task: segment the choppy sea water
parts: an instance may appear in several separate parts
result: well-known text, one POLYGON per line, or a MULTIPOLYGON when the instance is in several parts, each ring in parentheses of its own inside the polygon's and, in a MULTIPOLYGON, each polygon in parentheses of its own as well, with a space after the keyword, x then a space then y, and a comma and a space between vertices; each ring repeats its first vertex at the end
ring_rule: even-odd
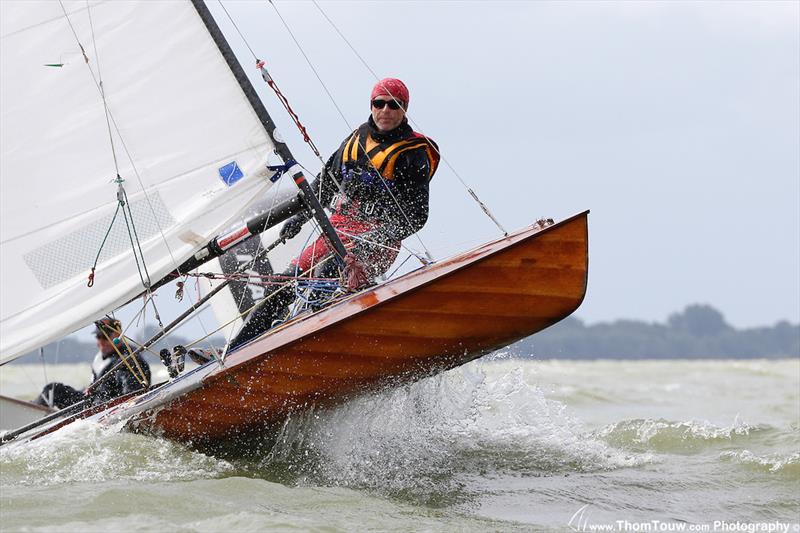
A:
MULTIPOLYGON (((332 410, 308 412, 289 421, 245 457, 213 456, 164 440, 79 422, 25 446, 0 448, 0 531, 503 531, 596 530, 610 524, 618 531, 715 530, 719 531, 800 530, 800 360, 761 361, 538 361, 496 358, 476 362, 412 385, 360 398, 332 410)), ((0 368, 1 393, 32 398, 42 385, 42 367, 13 365, 0 368)), ((88 372, 83 365, 48 366, 48 376, 79 385, 88 372)))

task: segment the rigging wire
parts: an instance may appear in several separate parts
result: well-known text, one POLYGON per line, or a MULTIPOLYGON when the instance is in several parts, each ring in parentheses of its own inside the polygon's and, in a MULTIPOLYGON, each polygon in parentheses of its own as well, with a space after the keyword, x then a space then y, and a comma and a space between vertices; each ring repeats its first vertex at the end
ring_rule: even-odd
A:
MULTIPOLYGON (((120 329, 118 338, 121 338, 128 353, 124 355, 116 348, 116 344, 113 339, 110 339, 108 335, 104 332, 104 335, 108 341, 112 344, 120 357, 132 358, 136 367, 141 375, 141 380, 134 374, 136 378, 145 390, 149 385, 146 375, 141 366, 138 357, 131 357, 132 352, 127 336, 122 335, 121 327, 120 329)), ((133 369, 129 366, 131 370, 133 369)), ((113 318, 113 316, 109 318, 113 318)))
MULTIPOLYGON (((267 0, 274 9, 287 31, 290 35, 311 69, 330 98, 349 130, 355 131, 338 105, 322 79, 320 75, 286 21, 280 13, 274 0, 267 0)), ((413 226, 408 216, 396 197, 384 179, 379 180, 399 209, 409 226, 413 226)), ((433 261, 433 257, 417 232, 413 235, 418 240, 425 251, 427 261, 422 261, 423 265, 433 261)), ((365 141, 359 140, 359 145, 366 154, 367 151, 365 141)), ((380 173, 368 156, 367 163, 380 175, 380 173)), ((320 193, 322 188, 320 185, 320 193)))
MULTIPOLYGON (((97 49, 96 38, 89 4, 89 0, 86 0, 86 6, 92 38, 100 90, 101 95, 103 102, 104 111, 111 149, 116 173, 119 179, 119 167, 109 117, 109 113, 102 76, 100 65, 99 55, 97 49)), ((88 56, 84 55, 87 65, 89 64, 88 56)), ((66 17, 66 9, 64 11, 66 17)), ((62 9, 64 8, 62 2, 62 9)))
POLYGON ((300 44, 299 40, 295 36, 290 27, 277 8, 273 0, 267 0, 274 8, 279 18, 314 74, 339 114, 350 130, 354 129, 347 119, 343 111, 336 101, 332 94, 300 44))
MULTIPOLYGON (((260 235, 257 238, 257 247, 252 259, 246 264, 248 269, 255 266, 261 255, 267 253, 263 248, 263 242, 260 235)), ((272 199, 272 203, 269 208, 265 226, 268 226, 272 213, 277 202, 279 189, 278 189, 272 199)), ((239 310, 243 302, 247 289, 248 291, 247 284, 245 284, 238 302, 236 302, 236 309, 239 310)), ((234 335, 235 328, 231 327, 226 338, 225 347, 226 349, 229 345, 234 335)), ((216 347, 212 345, 212 346, 216 352, 216 347)), ((272 268, 272 263, 270 262, 270 268, 272 268)))
POLYGON ((413 255, 408 255, 392 273, 387 276, 386 275, 386 279, 391 279, 405 264, 412 256, 413 255))
MULTIPOLYGON (((110 124, 110 112, 103 85, 95 34, 91 13, 91 9, 88 0, 86 6, 97 66, 97 77, 92 69, 89 58, 72 23, 62 0, 58 1, 72 33, 83 55, 85 63, 100 94, 102 100, 109 136, 110 145, 116 173, 116 182, 118 186, 117 197, 118 205, 111 223, 112 227, 121 207, 131 241, 132 250, 143 285, 149 294, 151 284, 140 242, 133 221, 133 215, 128 203, 126 214, 127 195, 123 185, 124 180, 120 175, 112 131, 110 124), (137 255, 137 246, 147 277, 147 284, 142 276, 137 255), (133 233, 136 243, 131 235, 131 225, 133 225, 133 233), (130 223, 127 219, 130 215, 130 223)), ((100 255, 99 251, 89 277, 89 286, 93 286, 96 265, 100 255)), ((110 227, 101 244, 101 251, 111 230, 110 227)), ((153 305, 156 317, 160 316, 153 300, 153 305)), ((115 130, 120 134, 115 122, 115 130)))
MULTIPOLYGON (((497 219, 488 207, 480 199, 470 186, 469 187, 465 181, 445 157, 441 153, 438 148, 432 145, 433 149, 438 153, 441 159, 461 183, 483 211, 507 237, 508 232, 497 219)), ((316 0, 312 0, 312 2, 322 15, 344 41, 351 50, 377 81, 381 81, 377 74, 335 24, 328 16, 316 0)), ((423 129, 409 116, 409 121, 416 127, 421 130, 423 129)), ((269 0, 271 4, 273 0, 269 0)))
POLYGON ((44 347, 39 347, 39 351, 44 379, 45 384, 49 383, 49 380, 47 376, 46 366, 46 362, 44 352, 44 347))
MULTIPOLYGON (((280 292, 286 288, 286 284, 284 284, 257 302, 248 309, 236 315, 229 321, 221 325, 213 331, 191 343, 184 345, 188 349, 198 344, 208 338, 215 333, 220 331, 241 318, 244 317, 253 312, 265 304, 280 292)), ((333 259, 334 255, 329 255, 321 260, 317 267, 333 259)), ((299 278, 308 273, 311 269, 299 273, 296 277, 299 278)), ((224 363, 224 359, 228 356, 227 351, 220 360, 220 363, 224 363)), ((275 327, 270 330, 274 331, 275 327)))
MULTIPOLYGON (((177 261, 156 212, 155 208, 130 151, 117 123, 113 113, 109 108, 106 102, 104 89, 101 82, 97 78, 89 63, 89 59, 67 12, 62 0, 59 0, 65 18, 85 61, 97 89, 102 96, 106 113, 107 125, 112 124, 124 152, 136 177, 153 219, 157 226, 162 240, 168 252, 173 265, 176 271, 180 272, 180 266, 177 261)), ((96 40, 89 7, 87 2, 87 11, 89 15, 96 55, 97 55, 96 40)), ((209 331, 199 314, 194 315, 204 332, 209 331)), ((157 316, 158 312, 154 301, 150 297, 157 316)), ((113 152, 114 147, 112 134, 110 135, 113 152)), ((147 287, 147 294, 152 295, 152 291, 147 287)), ((117 179, 122 180, 117 170, 117 179)), ((116 166, 117 159, 115 154, 114 158, 116 166)), ((98 77, 100 72, 98 60, 98 77)), ((190 295, 191 304, 193 299, 190 295)))
MULTIPOLYGON (((46 362, 44 352, 44 347, 40 347, 39 350, 43 373, 45 386, 50 383, 47 375, 46 368, 46 362)), ((41 392, 40 394, 45 400, 49 406, 53 406, 54 387, 50 387, 47 397, 43 397, 41 392)))
MULTIPOLYGON (((272 6, 300 52, 303 56, 347 126, 352 132, 354 130, 312 62, 288 24, 281 14, 273 0, 267 0, 272 6)), ((286 99, 274 85, 274 80, 270 83, 271 78, 264 68, 263 64, 256 55, 230 14, 220 0, 220 4, 234 27, 261 68, 265 80, 275 92, 294 120, 296 116, 288 105, 286 99)), ((413 226, 407 214, 393 192, 384 180, 379 180, 395 203, 409 226, 413 226)), ((424 265, 433 261, 433 257, 419 234, 415 232, 414 237, 418 240, 425 251, 427 259, 423 260, 418 254, 414 254, 424 265)), ((315 147, 309 142, 323 165, 323 173, 328 169, 315 147)), ((331 172, 327 172, 328 175, 341 191, 342 187, 334 177, 331 172)), ((304 127, 295 120, 305 138, 308 137, 304 127)), ((380 173, 371 160, 368 157, 367 162, 376 172, 380 173)), ((366 147, 359 138, 359 144, 365 153, 366 147)), ((319 194, 321 195, 323 187, 319 186, 319 194)))
MULTIPOLYGON (((128 360, 132 354, 130 353, 122 355, 117 343, 114 343, 109 334, 105 331, 104 327, 99 329, 105 338, 112 346, 119 357, 140 385, 145 389, 148 387, 146 377, 143 370, 141 376, 134 369, 128 360)), ((86 389, 91 390, 99 384, 100 380, 96 380, 86 389)), ((140 372, 142 368, 136 363, 140 372)), ((134 361, 137 357, 133 357, 134 361)), ((106 374, 107 376, 110 372, 106 374)))
MULTIPOLYGON (((101 71, 99 54, 97 49, 96 36, 94 29, 89 0, 86 0, 86 7, 91 31, 97 69, 99 87, 102 99, 111 149, 115 167, 116 177, 118 185, 118 200, 123 212, 135 259, 137 250, 141 258, 141 263, 147 278, 146 284, 142 275, 138 258, 136 263, 140 278, 148 294, 152 295, 151 289, 152 283, 134 221, 133 214, 131 210, 126 191, 123 185, 123 179, 120 175, 115 146, 109 118, 109 111, 101 71), (133 237, 131 237, 131 229, 133 229, 133 237)), ((155 316, 161 328, 164 328, 154 299, 150 298, 153 306, 155 316)), ((91 273, 94 277, 94 266, 91 273)))
MULTIPOLYGON (((302 134, 304 142, 309 145, 315 155, 322 165, 323 173, 327 169, 326 164, 321 154, 296 113, 292 108, 288 100, 279 88, 273 78, 268 72, 266 68, 265 62, 258 58, 247 40, 221 0, 218 0, 223 10, 252 55, 256 62, 257 67, 261 69, 263 79, 275 93, 279 100, 286 110, 295 124, 302 134)), ((332 102, 346 122, 346 118, 328 89, 301 48, 301 51, 328 95, 332 102)), ((343 191, 342 186, 336 179, 331 172, 327 172, 328 175, 336 185, 339 190, 343 191)), ((294 40, 294 36, 286 23, 281 16, 281 19, 294 40)), ((321 201, 322 188, 320 188, 318 195, 321 201)), ((295 42, 299 45, 295 38, 295 42)))

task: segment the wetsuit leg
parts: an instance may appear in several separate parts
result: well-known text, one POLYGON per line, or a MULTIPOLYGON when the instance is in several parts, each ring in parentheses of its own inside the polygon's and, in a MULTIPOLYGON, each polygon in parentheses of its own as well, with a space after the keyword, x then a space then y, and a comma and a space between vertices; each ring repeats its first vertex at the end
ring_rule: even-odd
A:
MULTIPOLYGON (((229 352, 252 339, 260 335, 272 327, 272 323, 277 319, 283 316, 287 311, 288 306, 293 302, 295 295, 293 285, 287 285, 274 295, 266 302, 248 316, 243 327, 231 342, 229 352)), ((282 274, 284 276, 295 276, 295 270, 293 267, 282 274)))
POLYGON ((62 409, 79 402, 85 399, 84 393, 69 386, 62 383, 49 383, 43 389, 40 395, 32 402, 41 405, 62 409))

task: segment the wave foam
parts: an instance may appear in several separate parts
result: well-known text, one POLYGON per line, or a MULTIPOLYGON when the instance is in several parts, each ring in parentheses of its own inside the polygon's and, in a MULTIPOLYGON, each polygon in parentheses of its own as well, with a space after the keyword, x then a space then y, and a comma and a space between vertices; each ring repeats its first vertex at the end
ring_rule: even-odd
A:
POLYGON ((287 421, 270 450, 263 459, 259 467, 293 473, 296 479, 410 495, 441 495, 450 487, 450 496, 463 488, 463 481, 471 476, 518 475, 549 475, 559 473, 597 471, 637 465, 652 460, 648 454, 634 454, 617 450, 587 433, 579 423, 568 415, 564 404, 546 398, 539 388, 525 381, 521 368, 492 376, 484 363, 473 363, 416 383, 353 400, 337 408, 321 412, 308 412, 287 421))
POLYGON ((677 422, 660 419, 643 419, 627 420, 607 426, 598 432, 598 436, 614 446, 637 451, 653 451, 675 453, 695 453, 716 444, 728 444, 741 441, 746 441, 757 435, 771 432, 774 429, 767 425, 755 426, 747 425, 737 417, 730 427, 720 427, 706 421, 695 421, 677 422))
POLYGON ((186 480, 219 476, 231 470, 232 466, 225 461, 212 458, 166 440, 121 432, 124 422, 111 426, 103 426, 87 420, 78 420, 51 434, 36 440, 15 445, 11 444, 0 448, 0 469, 3 475, 3 482, 28 485, 47 485, 76 482, 97 482, 119 479, 146 481, 186 480))
POLYGON ((735 462, 744 465, 756 467, 759 470, 766 471, 772 473, 786 474, 798 479, 800 479, 800 452, 795 452, 787 455, 781 454, 757 455, 748 450, 743 450, 739 451, 732 451, 722 452, 719 457, 723 460, 735 462))

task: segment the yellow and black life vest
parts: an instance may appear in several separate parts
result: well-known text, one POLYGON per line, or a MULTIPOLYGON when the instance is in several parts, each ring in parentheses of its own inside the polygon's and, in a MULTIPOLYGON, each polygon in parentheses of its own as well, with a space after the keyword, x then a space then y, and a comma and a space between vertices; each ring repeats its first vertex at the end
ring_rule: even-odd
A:
POLYGON ((393 141, 379 142, 375 141, 370 134, 369 126, 365 124, 353 133, 346 142, 341 156, 343 165, 358 163, 367 164, 367 160, 371 161, 371 166, 378 170, 383 177, 388 180, 394 179, 394 171, 398 156, 406 151, 424 148, 430 164, 429 179, 432 178, 439 164, 440 158, 438 147, 433 140, 421 134, 413 132, 410 137, 393 141))

